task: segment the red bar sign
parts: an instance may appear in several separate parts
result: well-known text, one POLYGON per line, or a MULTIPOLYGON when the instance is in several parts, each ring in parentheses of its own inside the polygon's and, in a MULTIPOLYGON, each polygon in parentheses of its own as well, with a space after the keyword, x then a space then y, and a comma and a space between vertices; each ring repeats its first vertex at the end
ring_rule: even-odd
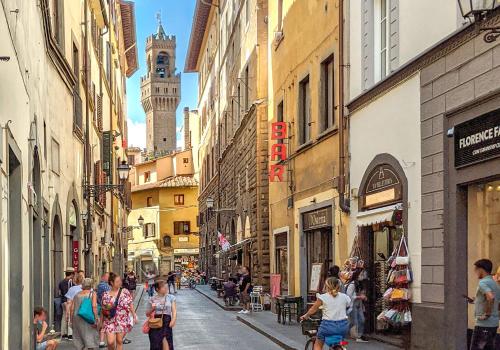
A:
POLYGON ((279 163, 270 164, 269 175, 269 181, 272 182, 279 181, 279 182, 283 181, 283 177, 285 170, 284 164, 280 164, 281 161, 285 161, 287 158, 287 145, 283 142, 287 137, 287 124, 284 122, 275 122, 271 124, 271 139, 279 141, 271 145, 270 161, 273 162, 274 161, 279 163))

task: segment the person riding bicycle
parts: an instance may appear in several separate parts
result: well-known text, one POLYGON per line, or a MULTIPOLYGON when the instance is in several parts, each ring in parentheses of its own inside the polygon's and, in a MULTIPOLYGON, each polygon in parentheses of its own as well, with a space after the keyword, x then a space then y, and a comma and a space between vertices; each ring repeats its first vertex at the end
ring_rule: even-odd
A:
POLYGON ((322 307, 322 320, 317 335, 317 339, 314 345, 314 350, 322 350, 326 337, 337 336, 345 337, 349 330, 349 324, 347 312, 352 300, 345 294, 339 292, 341 285, 339 279, 334 277, 330 277, 325 282, 325 289, 326 293, 321 294, 317 293, 317 299, 313 306, 300 318, 304 320, 315 314, 322 307))

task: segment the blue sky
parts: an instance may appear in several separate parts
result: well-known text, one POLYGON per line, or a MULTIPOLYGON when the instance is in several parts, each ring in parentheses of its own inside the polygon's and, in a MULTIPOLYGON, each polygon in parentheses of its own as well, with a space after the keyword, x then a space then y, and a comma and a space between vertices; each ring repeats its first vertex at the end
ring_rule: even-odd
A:
MULTIPOLYGON (((139 69, 127 82, 127 97, 129 124, 129 136, 128 140, 129 146, 145 147, 146 132, 145 127, 145 116, 140 101, 140 77, 146 74, 145 53, 145 38, 155 32, 157 28, 156 13, 161 12, 163 26, 167 34, 176 36, 177 48, 176 66, 178 72, 183 72, 184 64, 189 42, 193 14, 194 12, 195 0, 135 0, 136 25, 139 65, 139 69)), ((183 125, 183 108, 187 106, 192 109, 196 108, 197 100, 197 74, 191 73, 187 74, 181 73, 181 90, 182 94, 180 104, 177 111, 177 132, 183 125)), ((178 145, 181 138, 178 132, 178 145)))

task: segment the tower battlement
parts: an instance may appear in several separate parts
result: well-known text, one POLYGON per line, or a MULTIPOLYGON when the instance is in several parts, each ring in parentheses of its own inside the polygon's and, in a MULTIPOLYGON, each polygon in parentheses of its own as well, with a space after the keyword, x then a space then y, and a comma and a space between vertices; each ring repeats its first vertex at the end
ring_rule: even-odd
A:
POLYGON ((176 73, 175 63, 176 57, 176 39, 175 35, 167 35, 164 30, 159 18, 159 22, 156 34, 149 35, 146 39, 146 55, 147 71, 145 76, 141 77, 141 100, 144 111, 146 115, 146 131, 147 149, 148 153, 156 154, 174 151, 177 145, 176 134, 176 111, 180 102, 181 86, 181 77, 179 73, 176 73))

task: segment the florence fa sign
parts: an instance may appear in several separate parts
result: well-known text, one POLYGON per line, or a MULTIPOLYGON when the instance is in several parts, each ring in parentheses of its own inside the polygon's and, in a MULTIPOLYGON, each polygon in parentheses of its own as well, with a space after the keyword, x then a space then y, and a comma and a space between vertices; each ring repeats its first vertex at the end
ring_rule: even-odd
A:
POLYGON ((278 181, 279 182, 283 181, 283 177, 285 170, 284 162, 287 160, 287 145, 283 142, 287 137, 287 124, 284 122, 275 122, 271 124, 271 140, 275 141, 271 144, 270 158, 269 181, 274 182, 278 181))

